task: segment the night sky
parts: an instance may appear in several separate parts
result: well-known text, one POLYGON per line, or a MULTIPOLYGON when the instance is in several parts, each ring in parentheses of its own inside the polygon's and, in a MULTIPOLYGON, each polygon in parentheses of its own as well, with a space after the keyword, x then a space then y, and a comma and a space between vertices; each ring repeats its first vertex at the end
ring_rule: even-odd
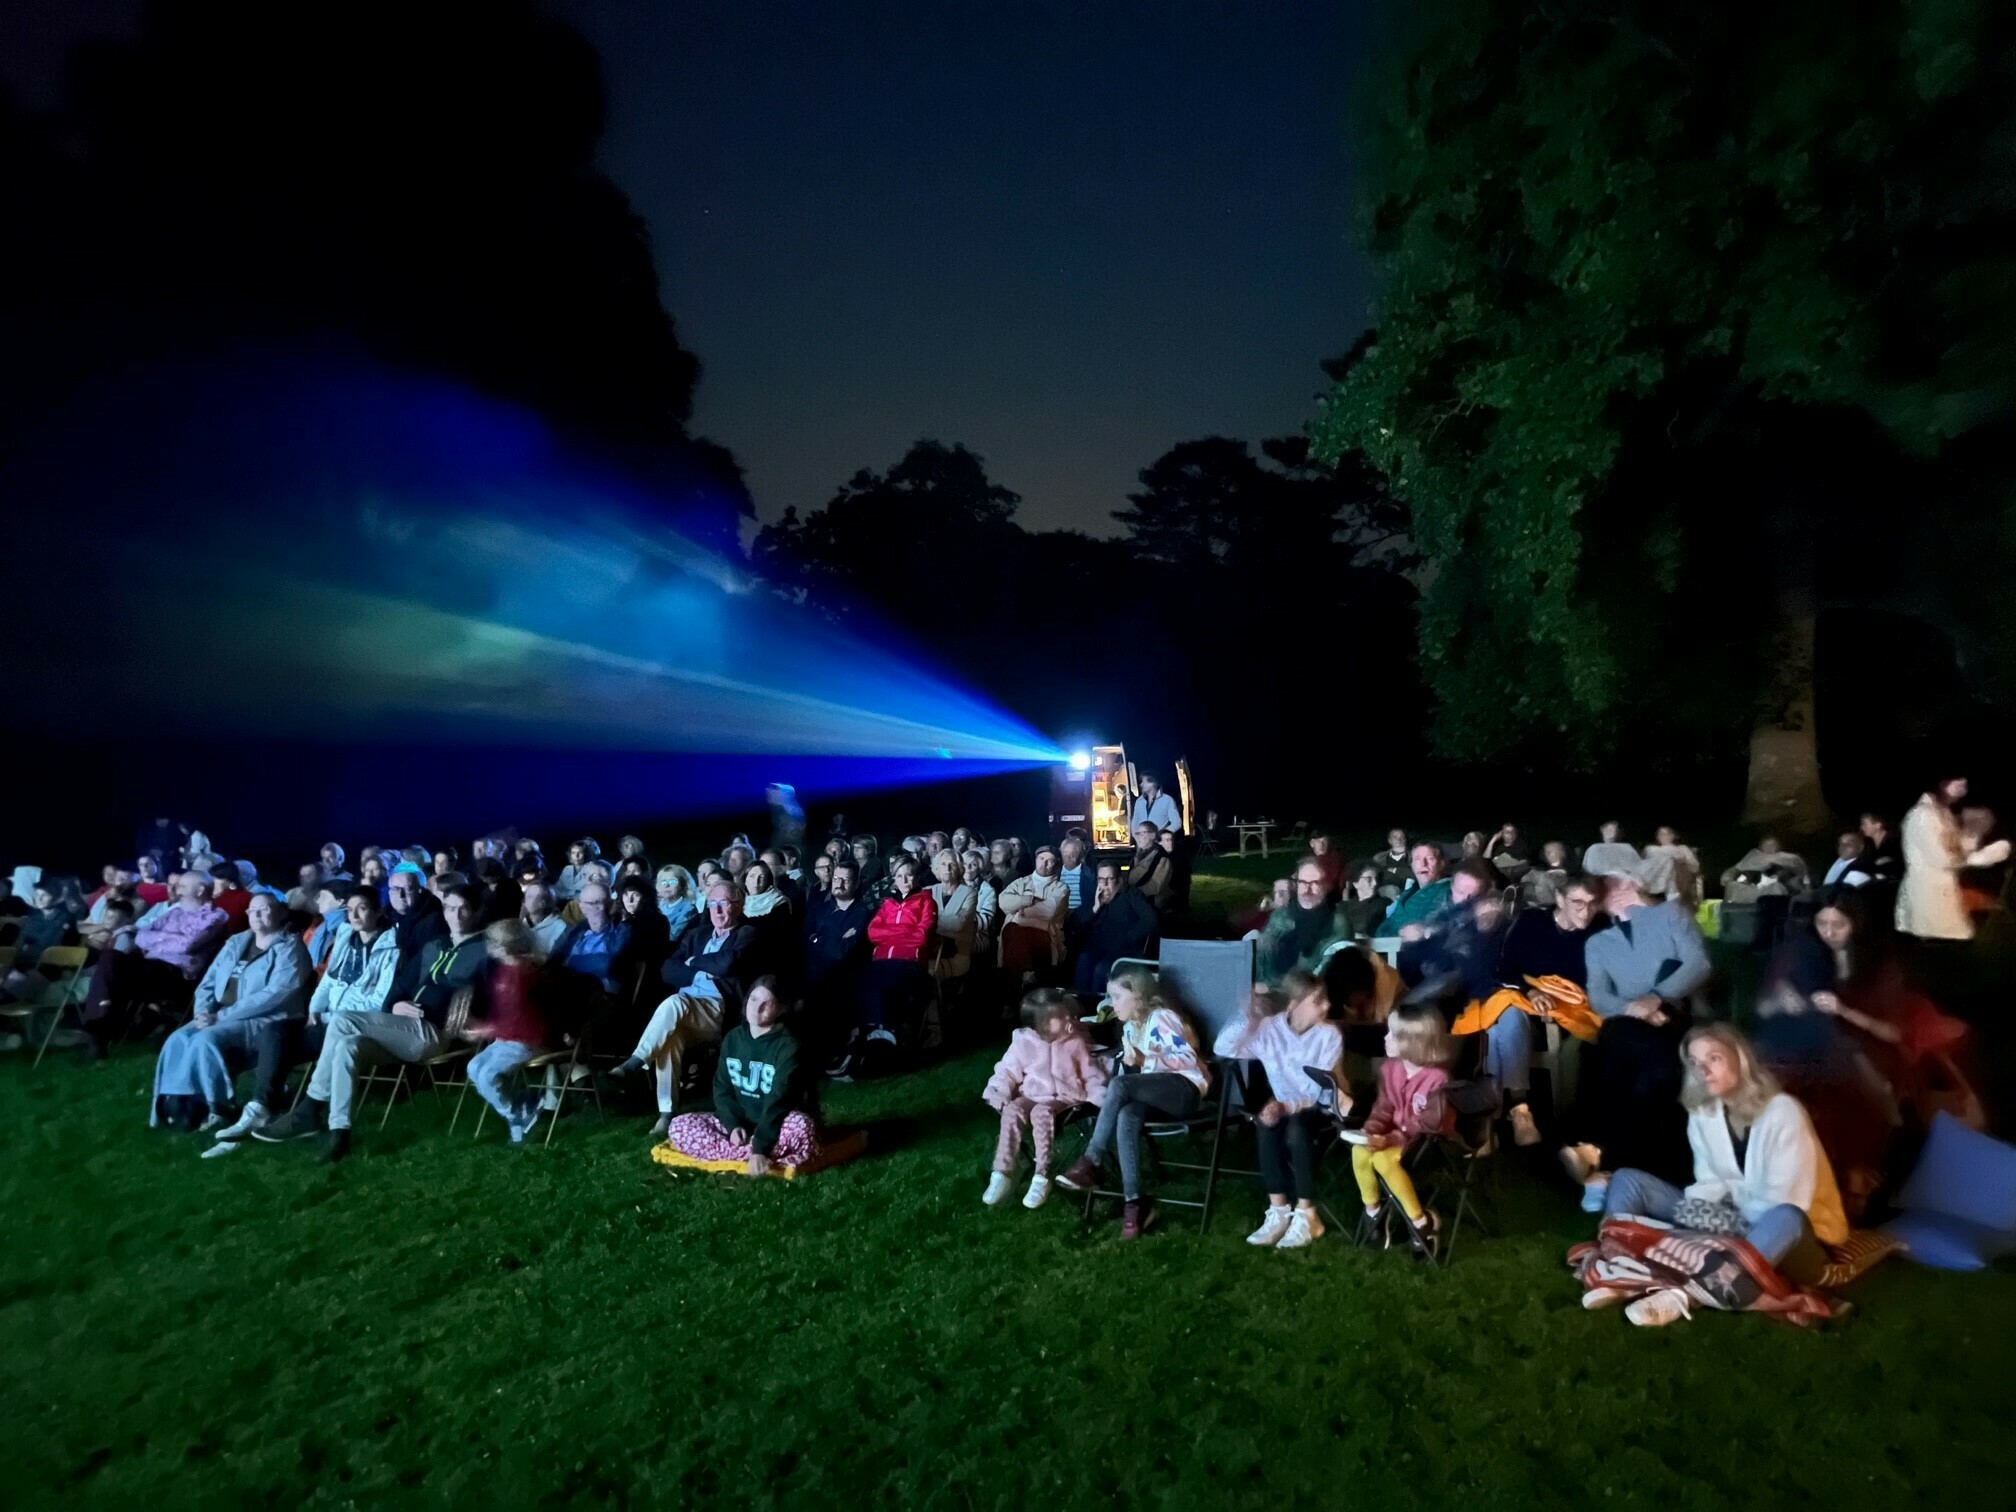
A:
MULTIPOLYGON (((559 0, 603 55, 613 105, 603 164, 651 223, 667 304, 704 364, 695 427, 736 450, 764 518, 821 503, 860 466, 886 467, 919 435, 968 444, 986 456, 993 477, 1022 494, 1025 524, 1108 532, 1136 472, 1176 441, 1216 432, 1255 439, 1300 429, 1322 382, 1317 361, 1345 349, 1368 321, 1369 274, 1350 243, 1349 97, 1371 42, 1366 7, 1321 0, 1224 3, 998 5, 657 0, 559 0)), ((63 18, 19 16, 0 24, 0 67, 30 104, 48 102, 68 35, 119 29, 136 7, 120 0, 89 0, 63 18)))

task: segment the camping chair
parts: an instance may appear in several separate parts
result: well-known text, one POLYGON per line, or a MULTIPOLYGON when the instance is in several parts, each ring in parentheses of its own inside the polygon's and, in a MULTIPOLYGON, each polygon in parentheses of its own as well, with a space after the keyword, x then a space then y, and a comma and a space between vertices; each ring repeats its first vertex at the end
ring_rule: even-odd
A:
MULTIPOLYGON (((1152 966, 1160 979, 1195 1014, 1206 1041, 1203 1058, 1212 1063, 1212 1088, 1187 1119, 1149 1119, 1141 1128, 1157 1172, 1180 1171, 1199 1173, 1204 1177, 1201 1199, 1156 1195, 1158 1205, 1200 1211, 1200 1231, 1207 1231, 1219 1175, 1257 1176, 1257 1171, 1225 1169, 1221 1162, 1223 1135, 1229 1118, 1251 1118, 1240 1100, 1248 1079, 1237 1064, 1211 1057, 1209 1048, 1226 1025, 1246 1012, 1252 989, 1255 956, 1254 941, 1201 941, 1164 939, 1159 963, 1130 960, 1120 964, 1152 966), (1166 1159, 1162 1151, 1178 1140, 1208 1136, 1208 1150, 1202 1162, 1166 1159)), ((1085 1193, 1084 1218, 1089 1223, 1095 1201, 1125 1197, 1121 1191, 1099 1188, 1085 1193)))
MULTIPOLYGON (((30 978, 41 977, 41 984, 29 987, 29 995, 18 1001, 0 1005, 0 1020, 17 1021, 24 1036, 30 1035, 35 1014, 49 1013, 48 1025, 38 1041, 33 1064, 38 1068, 66 1014, 75 1020, 74 1027, 82 1031, 81 998, 89 983, 83 972, 90 952, 85 946, 59 946, 45 948, 33 966, 27 969, 30 978)), ((16 953, 15 947, 0 948, 0 975, 11 969, 16 953)))
POLYGON ((1497 1079, 1483 1072, 1484 1034, 1461 1036, 1443 1096, 1453 1116, 1451 1133, 1414 1140, 1402 1162, 1415 1181, 1425 1208, 1451 1208, 1441 1230, 1438 1257, 1447 1266, 1466 1216, 1486 1238, 1494 1232, 1498 1200, 1495 1126, 1503 1102, 1497 1079), (1488 1192, 1478 1178, 1480 1167, 1487 1171, 1488 1192))

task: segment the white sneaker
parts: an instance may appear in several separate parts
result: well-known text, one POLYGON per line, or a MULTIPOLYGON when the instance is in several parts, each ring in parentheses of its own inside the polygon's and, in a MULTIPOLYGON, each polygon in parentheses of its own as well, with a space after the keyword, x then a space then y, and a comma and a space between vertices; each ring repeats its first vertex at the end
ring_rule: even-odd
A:
POLYGON ((263 1127, 269 1120, 269 1114, 262 1104, 256 1101, 247 1104, 236 1121, 216 1132, 215 1138, 221 1143, 228 1144, 246 1138, 256 1129, 263 1127))
POLYGON ((1586 1185, 1590 1179, 1601 1167, 1601 1152, 1596 1146, 1586 1143, 1563 1146, 1558 1153, 1564 1168, 1572 1181, 1579 1185, 1586 1185))
POLYGON ((1005 1172, 992 1172, 982 1198, 983 1203, 991 1207, 998 1205, 1007 1198, 1011 1189, 1011 1180, 1005 1172))
POLYGON ((1625 1310, 1625 1316, 1633 1325, 1655 1327, 1691 1318, 1691 1307, 1685 1294, 1677 1289, 1666 1289, 1649 1294, 1630 1304, 1625 1310))
POLYGON ((220 1140, 207 1149, 201 1152, 201 1158, 208 1159, 233 1153, 244 1147, 244 1141, 234 1139, 232 1140, 220 1140))
POLYGON ((208 1133, 217 1130, 224 1126, 226 1122, 225 1116, 212 1109, 195 1131, 199 1134, 208 1133))
POLYGON ((1270 1205, 1261 1225, 1246 1238, 1249 1245, 1271 1247, 1279 1244, 1291 1226, 1294 1211, 1291 1207, 1270 1205))
POLYGON ((1033 1210, 1042 1206, 1047 1199, 1051 1183, 1050 1178, 1046 1175, 1034 1175, 1021 1203, 1026 1209, 1033 1210))
POLYGON ((1515 1146, 1529 1147, 1539 1143, 1541 1136, 1528 1105, 1522 1103, 1511 1109, 1510 1118, 1515 1146))
POLYGON ((1324 1229, 1319 1219, 1311 1211, 1296 1208, 1289 1222, 1286 1231, 1275 1246, 1278 1250, 1305 1247, 1323 1235, 1324 1229))

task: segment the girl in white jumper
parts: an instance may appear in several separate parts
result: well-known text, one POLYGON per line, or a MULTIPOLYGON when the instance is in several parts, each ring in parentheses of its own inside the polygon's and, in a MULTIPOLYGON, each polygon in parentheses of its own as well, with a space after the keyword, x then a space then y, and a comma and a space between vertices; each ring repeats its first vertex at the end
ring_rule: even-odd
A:
POLYGON ((1330 1002, 1322 982, 1310 973, 1298 970, 1285 974, 1278 994, 1256 990, 1245 1019, 1226 1025, 1213 1049, 1221 1058, 1257 1061, 1266 1076, 1267 1098, 1253 1113, 1260 1166, 1270 1205, 1260 1226, 1248 1237, 1248 1244, 1294 1249, 1308 1245, 1325 1232, 1314 1203, 1315 1136, 1327 1120, 1317 1106, 1325 1090, 1307 1074, 1307 1067, 1336 1075, 1343 1048, 1340 1030, 1329 1021, 1330 1002))

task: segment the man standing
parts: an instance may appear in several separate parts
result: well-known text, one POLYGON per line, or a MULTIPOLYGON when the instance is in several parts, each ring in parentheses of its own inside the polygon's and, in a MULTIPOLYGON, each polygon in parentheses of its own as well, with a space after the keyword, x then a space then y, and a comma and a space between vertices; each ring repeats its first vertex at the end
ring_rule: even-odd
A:
POLYGON ((1153 824, 1159 832, 1166 829, 1182 835, 1183 827, 1181 811, 1174 798, 1163 791, 1159 777, 1151 773, 1143 773, 1140 778, 1140 789, 1131 806, 1130 828, 1136 828, 1144 822, 1153 824))

